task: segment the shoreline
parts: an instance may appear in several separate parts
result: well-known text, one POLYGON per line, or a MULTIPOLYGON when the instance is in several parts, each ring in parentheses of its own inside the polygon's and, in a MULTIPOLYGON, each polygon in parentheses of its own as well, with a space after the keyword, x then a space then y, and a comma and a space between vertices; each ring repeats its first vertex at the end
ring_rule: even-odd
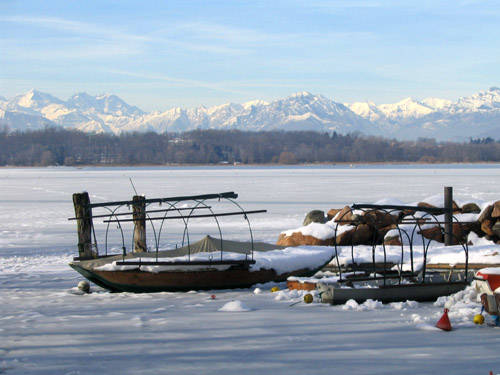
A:
POLYGON ((303 167, 341 167, 372 166, 401 166, 405 165, 412 166, 428 166, 455 165, 459 166, 468 165, 500 165, 500 162, 495 161, 473 162, 437 162, 431 163, 416 161, 418 162, 401 162, 391 161, 389 162, 339 162, 331 163, 327 162, 321 163, 303 163, 291 164, 269 163, 263 163, 245 164, 241 163, 235 164, 227 163, 207 164, 189 163, 181 164, 177 163, 159 164, 93 164, 71 165, 59 165, 37 166, 8 165, 0 166, 0 169, 27 169, 31 168, 35 169, 44 168, 70 168, 74 169, 91 168, 182 168, 198 167, 215 168, 241 168, 272 167, 290 168, 303 167))

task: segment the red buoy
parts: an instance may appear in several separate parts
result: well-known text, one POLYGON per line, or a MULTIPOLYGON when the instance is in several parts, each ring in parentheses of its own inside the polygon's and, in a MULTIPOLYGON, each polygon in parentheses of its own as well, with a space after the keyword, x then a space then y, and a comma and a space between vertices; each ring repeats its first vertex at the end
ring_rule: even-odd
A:
POLYGON ((211 297, 211 299, 216 299, 216 295, 212 294, 211 297))
POLYGON ((442 330, 446 331, 450 331, 453 329, 452 328, 448 315, 448 311, 449 311, 446 307, 442 316, 438 322, 436 323, 436 327, 442 330))

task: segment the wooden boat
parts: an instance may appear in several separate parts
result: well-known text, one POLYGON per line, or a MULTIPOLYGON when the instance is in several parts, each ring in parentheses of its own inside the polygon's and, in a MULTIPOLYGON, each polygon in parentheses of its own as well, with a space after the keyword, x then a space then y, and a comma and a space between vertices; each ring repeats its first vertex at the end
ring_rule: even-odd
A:
MULTIPOLYGON (((198 196, 176 197, 152 199, 137 196, 131 201, 110 202, 91 204, 86 193, 73 195, 76 217, 70 219, 77 220, 79 240, 79 257, 75 258, 69 265, 93 283, 114 292, 151 292, 246 288, 259 283, 284 281, 290 276, 311 276, 332 260, 335 249, 326 247, 320 248, 316 247, 304 252, 303 248, 287 248, 254 241, 247 215, 251 213, 265 212, 266 210, 214 213, 208 205, 200 206, 200 202, 210 199, 228 199, 232 202, 238 196, 233 192, 198 196), (189 243, 189 235, 186 236, 188 244, 179 248, 160 251, 158 241, 153 252, 144 251, 146 244, 145 221, 179 219, 185 221, 185 235, 188 231, 189 219, 197 217, 215 217, 241 214, 249 223, 251 242, 230 241, 208 236, 195 243, 189 243), (99 255, 97 248, 92 218, 104 217, 107 223, 119 223, 130 222, 134 222, 134 252, 126 253, 123 239, 123 254, 113 255, 99 255), (134 212, 124 213, 115 213, 104 215, 92 215, 92 208, 131 205, 134 212), (167 210, 146 210, 146 204, 172 202, 167 210), (186 208, 178 209, 175 204, 189 200, 194 203, 187 214, 183 214, 186 208), (211 214, 195 215, 195 210, 204 207, 210 209, 211 214), (149 212, 165 212, 162 218, 149 217, 149 212), (128 215, 132 215, 133 219, 121 219, 119 215, 128 215), (176 216, 168 217, 167 214, 173 210, 176 216), (92 244, 92 233, 96 243, 92 244)), ((155 231, 155 239, 159 237, 163 223, 159 231, 155 231)))
MULTIPOLYGON (((268 258, 273 254, 277 262, 286 261, 287 253, 291 257, 295 256, 293 249, 278 249, 272 245, 257 242, 253 243, 254 249, 253 260, 245 257, 243 253, 232 252, 230 248, 239 246, 242 251, 249 248, 249 243, 223 240, 225 259, 209 260, 207 256, 201 252, 197 252, 197 257, 192 255, 190 260, 184 260, 185 256, 181 257, 172 257, 168 251, 138 255, 132 254, 125 257, 120 255, 97 259, 72 261, 70 266, 89 280, 102 287, 115 292, 153 292, 245 288, 260 283, 285 281, 289 276, 311 276, 330 262, 333 256, 333 248, 324 248, 323 254, 318 254, 318 249, 311 250, 311 255, 319 258, 316 263, 310 259, 297 260, 297 264, 306 264, 283 272, 271 267, 265 268, 258 264, 262 255, 268 258), (204 260, 195 260, 200 257, 204 260)), ((190 246, 192 251, 201 247, 206 247, 206 243, 221 244, 220 240, 208 236, 200 241, 190 246)), ((187 251, 187 247, 173 251, 177 254, 187 251)))

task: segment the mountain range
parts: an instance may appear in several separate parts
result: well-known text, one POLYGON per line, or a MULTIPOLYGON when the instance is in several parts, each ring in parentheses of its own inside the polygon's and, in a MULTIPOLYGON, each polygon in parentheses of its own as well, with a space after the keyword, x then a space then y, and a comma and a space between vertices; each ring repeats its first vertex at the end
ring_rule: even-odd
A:
POLYGON ((84 93, 77 93, 65 101, 49 94, 32 89, 24 94, 8 99, 0 96, 0 125, 7 125, 10 130, 33 130, 51 126, 78 129, 85 132, 107 132, 116 134, 133 131, 176 132, 197 129, 236 129, 253 131, 280 130, 311 130, 321 132, 336 132, 344 134, 353 132, 399 139, 415 139, 421 137, 458 141, 487 137, 497 138, 500 130, 500 88, 493 87, 485 91, 453 101, 436 98, 428 98, 421 100, 407 98, 396 103, 377 105, 371 102, 339 103, 324 96, 303 92, 270 102, 259 100, 238 104, 230 103, 212 107, 182 108, 173 108, 163 112, 147 112, 128 104, 117 96, 108 94, 95 96, 84 93))

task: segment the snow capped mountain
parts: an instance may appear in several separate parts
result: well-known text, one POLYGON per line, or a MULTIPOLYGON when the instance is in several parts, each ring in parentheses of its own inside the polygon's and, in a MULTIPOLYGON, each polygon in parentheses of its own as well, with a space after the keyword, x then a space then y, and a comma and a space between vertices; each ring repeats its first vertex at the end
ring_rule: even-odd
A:
POLYGON ((347 103, 345 104, 349 109, 358 115, 373 122, 379 121, 380 119, 385 117, 385 114, 379 109, 375 103, 371 102, 356 102, 351 104, 347 103))
POLYGON ((104 95, 92 96, 86 93, 77 93, 70 98, 67 102, 67 105, 78 110, 104 114, 109 114, 117 116, 131 116, 144 114, 144 112, 135 106, 131 106, 115 95, 105 94, 104 95))
POLYGON ((48 126, 59 126, 78 129, 87 132, 111 132, 116 134, 131 131, 148 131, 161 132, 184 131, 194 129, 236 129, 256 131, 265 130, 308 130, 345 133, 357 131, 366 134, 406 139, 421 137, 432 137, 442 140, 462 140, 472 137, 490 136, 496 139, 500 126, 500 88, 493 87, 468 97, 463 97, 454 102, 445 99, 431 98, 420 100, 408 98, 393 104, 376 105, 372 102, 339 103, 320 95, 315 95, 308 92, 299 92, 288 97, 269 102, 254 100, 242 104, 230 103, 217 106, 184 109, 179 107, 160 112, 147 113, 136 107, 128 104, 117 96, 108 94, 93 96, 86 93, 76 93, 65 102, 49 94, 34 90, 10 99, 0 98, 0 125, 6 125, 13 130, 39 129, 48 126))
POLYGON ((383 104, 378 107, 384 114, 387 118, 392 119, 396 119, 418 118, 426 115, 432 112, 434 110, 423 103, 413 99, 409 97, 399 102, 392 104, 383 104))
POLYGON ((496 87, 491 87, 489 90, 478 93, 468 97, 461 97, 455 105, 453 105, 451 111, 454 112, 464 113, 465 112, 475 112, 496 111, 500 110, 500 88, 496 87))
POLYGON ((442 110, 451 106, 452 102, 451 100, 436 98, 430 97, 432 98, 426 98, 421 101, 426 106, 435 110, 442 110))
POLYGON ((35 110, 39 110, 51 104, 63 104, 63 101, 49 94, 38 91, 34 89, 32 89, 23 95, 19 95, 14 98, 8 103, 9 109, 17 109, 19 108, 35 110))

